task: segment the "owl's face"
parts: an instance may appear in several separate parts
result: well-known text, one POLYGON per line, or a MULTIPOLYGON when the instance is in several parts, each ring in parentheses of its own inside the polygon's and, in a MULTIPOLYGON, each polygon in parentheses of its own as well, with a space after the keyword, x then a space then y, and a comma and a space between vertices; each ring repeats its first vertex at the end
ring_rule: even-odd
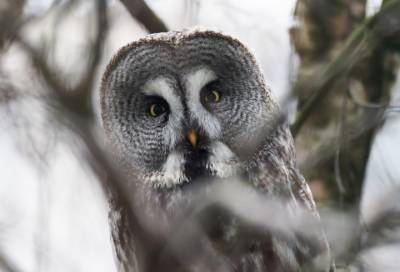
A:
POLYGON ((185 185, 200 177, 210 175, 224 178, 238 173, 242 164, 242 154, 247 153, 258 135, 260 127, 271 118, 276 106, 271 99, 258 67, 249 51, 238 41, 218 33, 209 32, 177 33, 154 36, 129 45, 120 50, 109 66, 103 79, 102 92, 102 116, 105 129, 118 156, 125 167, 130 167, 139 173, 142 181, 156 188, 173 188, 185 185))
MULTIPOLYGON (((154 35, 122 48, 109 65, 103 78, 101 96, 103 124, 117 162, 122 171, 128 175, 129 186, 134 186, 132 198, 138 210, 144 212, 145 224, 168 229, 196 205, 194 199, 202 192, 209 191, 210 180, 248 174, 248 170, 270 155, 254 158, 253 154, 262 153, 265 149, 258 144, 265 139, 265 124, 272 123, 278 108, 265 85, 262 75, 252 55, 239 41, 221 34, 209 32, 176 32, 154 35), (194 186, 196 196, 192 195, 194 186)), ((273 156, 270 166, 262 166, 275 175, 285 177, 285 166, 273 156)), ((275 180, 258 174, 257 180, 275 180)), ((279 148, 274 144, 273 151, 278 152, 279 148)), ((256 173, 266 174, 256 169, 256 173)), ((271 148, 267 148, 266 154, 270 152, 271 148)), ((276 156, 286 156, 280 153, 276 156)))

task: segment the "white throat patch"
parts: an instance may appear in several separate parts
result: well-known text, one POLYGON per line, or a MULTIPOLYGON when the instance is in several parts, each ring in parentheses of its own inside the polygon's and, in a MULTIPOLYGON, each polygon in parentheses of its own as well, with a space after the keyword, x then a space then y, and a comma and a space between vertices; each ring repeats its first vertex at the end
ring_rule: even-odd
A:
POLYGON ((166 161, 163 165, 161 171, 144 176, 143 179, 150 183, 153 187, 158 188, 173 188, 174 186, 182 184, 188 181, 187 177, 185 176, 183 171, 184 163, 184 158, 182 154, 176 152, 172 152, 168 157, 166 161))

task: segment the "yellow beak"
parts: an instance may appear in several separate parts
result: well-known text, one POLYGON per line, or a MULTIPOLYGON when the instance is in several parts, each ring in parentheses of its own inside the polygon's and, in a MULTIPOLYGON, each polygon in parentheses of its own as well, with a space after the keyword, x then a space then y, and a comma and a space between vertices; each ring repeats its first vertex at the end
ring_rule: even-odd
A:
POLYGON ((197 144, 197 135, 194 129, 190 129, 187 135, 187 137, 192 146, 195 148, 197 144))

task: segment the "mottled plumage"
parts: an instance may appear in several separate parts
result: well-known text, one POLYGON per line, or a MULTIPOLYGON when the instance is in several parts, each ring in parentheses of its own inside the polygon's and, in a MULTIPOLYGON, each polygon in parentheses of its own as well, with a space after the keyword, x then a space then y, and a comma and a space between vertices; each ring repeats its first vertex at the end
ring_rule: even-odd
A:
MULTIPOLYGON (((135 207, 144 213, 144 223, 150 231, 167 233, 174 222, 184 218, 193 205, 192 192, 186 189, 194 184, 203 189, 210 185, 203 179, 239 177, 263 194, 278 197, 305 208, 316 215, 315 205, 307 185, 296 169, 292 138, 286 124, 280 121, 279 107, 273 99, 258 65, 253 56, 243 44, 234 38, 213 31, 184 31, 152 35, 123 47, 112 60, 104 74, 101 91, 101 102, 103 125, 112 151, 121 170, 132 178, 132 190, 135 207)), ((250 251, 245 251, 227 259, 234 271, 297 271, 300 266, 316 256, 327 252, 325 240, 321 237, 317 252, 302 248, 298 241, 283 241, 276 237, 271 237, 265 241, 249 241, 250 251)), ((126 229, 122 226, 124 212, 115 204, 113 208, 114 239, 117 244, 117 256, 121 262, 127 262, 126 254, 127 249, 119 248, 119 238, 126 229)), ((220 229, 235 228, 236 219, 228 219, 218 224, 220 229)))

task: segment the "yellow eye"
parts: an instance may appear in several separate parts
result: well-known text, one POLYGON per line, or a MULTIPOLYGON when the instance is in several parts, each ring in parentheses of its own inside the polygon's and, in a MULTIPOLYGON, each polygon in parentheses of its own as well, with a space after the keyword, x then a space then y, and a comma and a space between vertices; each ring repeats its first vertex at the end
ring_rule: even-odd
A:
POLYGON ((205 101, 208 102, 212 102, 217 103, 221 100, 221 96, 219 92, 217 90, 213 90, 209 92, 205 97, 205 101))
POLYGON ((162 105, 158 103, 154 103, 152 104, 151 104, 148 111, 150 116, 152 117, 156 117, 162 114, 166 111, 166 108, 162 105))
POLYGON ((218 91, 214 90, 213 89, 212 93, 214 96, 214 102, 219 102, 220 100, 220 93, 218 91))

